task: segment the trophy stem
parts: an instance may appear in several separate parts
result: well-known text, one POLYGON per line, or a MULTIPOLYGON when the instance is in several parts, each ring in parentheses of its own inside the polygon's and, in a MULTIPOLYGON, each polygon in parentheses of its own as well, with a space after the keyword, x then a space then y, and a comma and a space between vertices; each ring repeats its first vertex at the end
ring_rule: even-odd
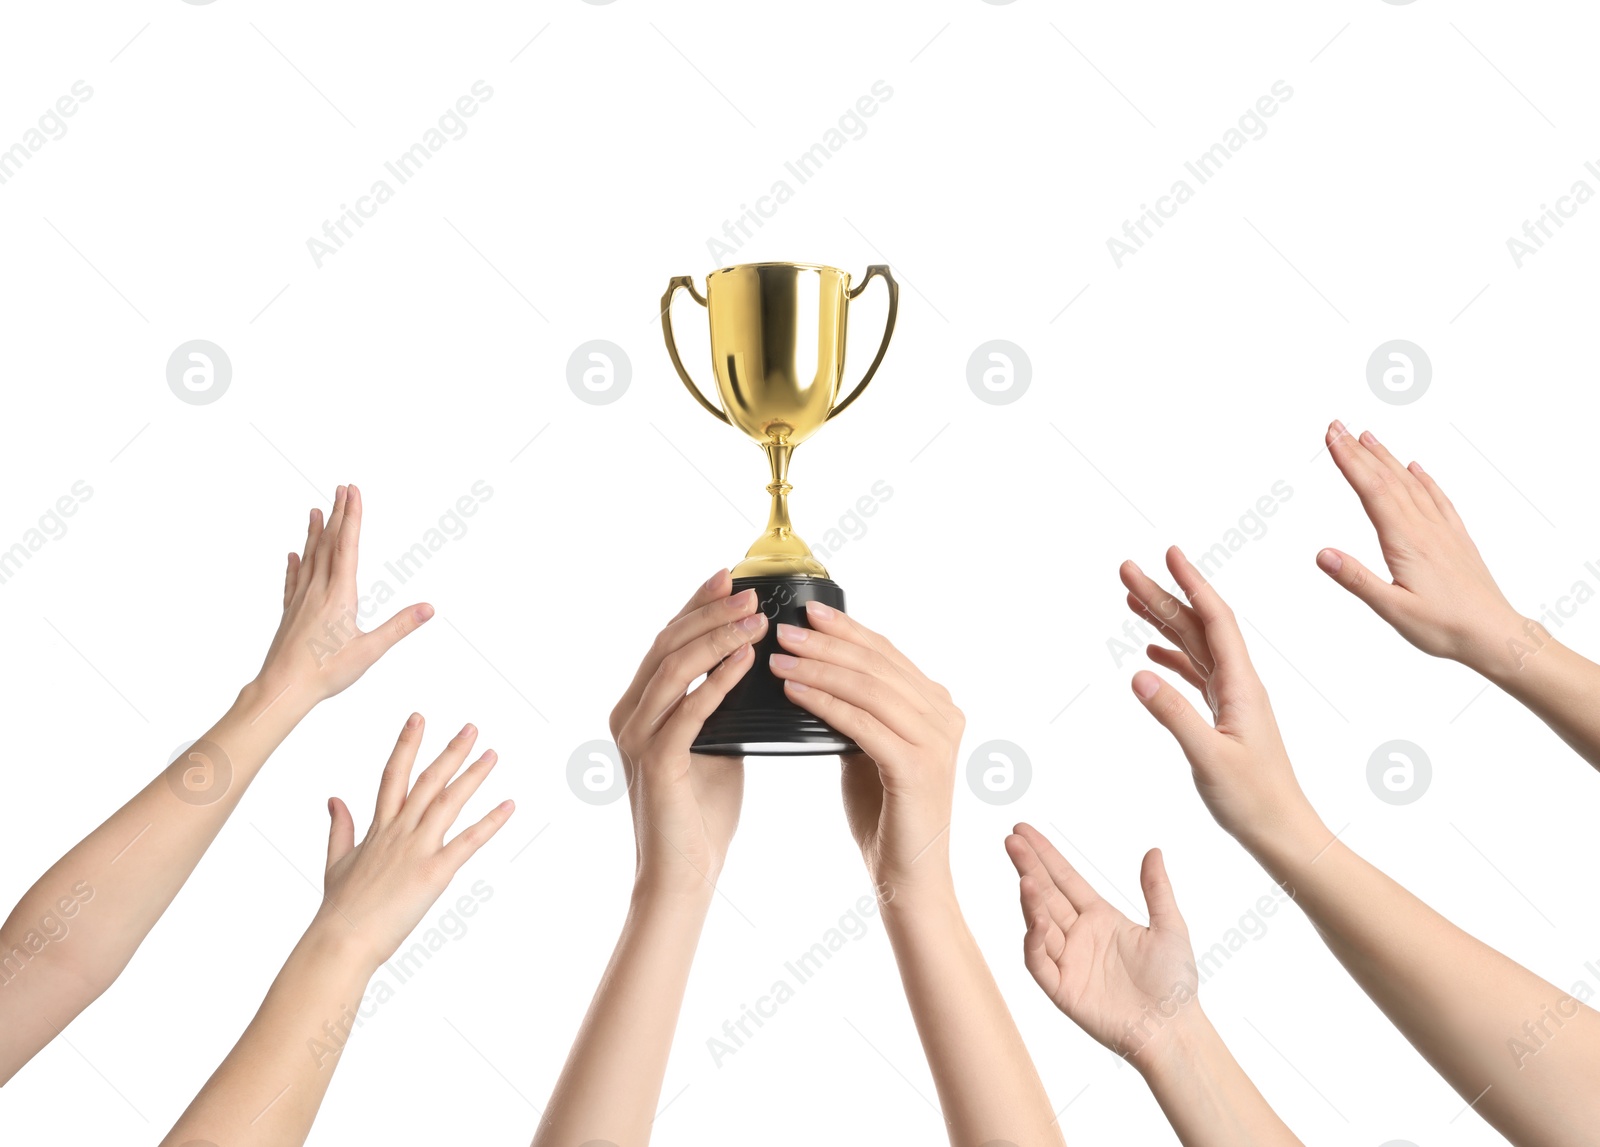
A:
POLYGON ((766 529, 732 571, 735 578, 789 576, 827 578, 827 571, 802 538, 797 535, 790 520, 787 499, 792 487, 787 480, 789 462, 794 446, 785 435, 760 443, 769 460, 772 479, 766 488, 772 498, 766 529))
POLYGON ((787 498, 793 487, 786 479, 793 446, 785 442, 767 442, 761 447, 768 457, 772 478, 766 488, 772 499, 767 530, 767 536, 779 539, 787 539, 793 536, 793 529, 789 514, 787 498))

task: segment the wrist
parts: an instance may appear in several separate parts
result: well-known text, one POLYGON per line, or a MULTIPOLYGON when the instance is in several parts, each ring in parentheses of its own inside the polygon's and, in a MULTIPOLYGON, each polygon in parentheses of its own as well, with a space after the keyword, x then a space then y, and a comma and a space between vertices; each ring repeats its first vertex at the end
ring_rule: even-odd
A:
POLYGON ((1153 1092, 1160 1093, 1180 1074, 1191 1074, 1204 1064, 1220 1042, 1220 1038, 1201 1007, 1197 996, 1191 996, 1170 1018, 1153 1012, 1144 1025, 1152 1031, 1141 1045, 1125 1053, 1128 1062, 1139 1072, 1153 1092))
POLYGON ((1304 866, 1314 862, 1334 840, 1334 836, 1307 801, 1281 815, 1247 838, 1240 838, 1245 848, 1278 883, 1285 884, 1304 866))
POLYGON ((641 872, 636 876, 630 899, 630 915, 650 915, 661 912, 673 918, 704 918, 716 893, 714 872, 703 878, 697 873, 664 875, 641 872))
POLYGON ((363 983, 372 977, 388 956, 374 951, 351 924, 335 915, 329 915, 324 906, 314 917, 296 948, 296 954, 305 956, 315 968, 359 979, 363 983))
POLYGON ((1527 679, 1528 671, 1542 664, 1544 658, 1562 647, 1541 622, 1513 614, 1500 622, 1483 628, 1474 640, 1469 654, 1457 659, 1492 683, 1510 692, 1514 692, 1516 684, 1527 679))
POLYGON ((951 922, 964 920, 952 880, 924 879, 919 882, 897 882, 893 880, 880 880, 875 887, 875 893, 886 930, 892 936, 918 926, 942 927, 951 922))
POLYGON ((321 699, 313 694, 304 684, 291 678, 263 673, 250 681, 240 690, 233 709, 252 726, 262 723, 286 729, 293 727, 309 713, 321 699))

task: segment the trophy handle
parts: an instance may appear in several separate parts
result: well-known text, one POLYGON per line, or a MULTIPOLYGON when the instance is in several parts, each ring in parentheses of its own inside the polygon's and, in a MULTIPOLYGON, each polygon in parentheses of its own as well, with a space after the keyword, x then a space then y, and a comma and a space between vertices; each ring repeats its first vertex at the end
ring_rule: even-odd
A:
POLYGON ((896 324, 899 288, 887 264, 869 265, 860 283, 848 292, 848 298, 853 301, 863 293, 875 275, 883 277, 888 293, 888 307, 885 330, 882 342, 874 358, 860 381, 844 400, 836 405, 828 414, 828 420, 846 409, 864 390, 875 374, 883 359, 896 324))
POLYGON ((682 381, 696 400, 711 414, 724 423, 729 423, 727 414, 707 399, 688 373, 681 360, 675 341, 670 310, 674 295, 679 288, 685 288, 692 298, 703 307, 707 307, 707 300, 696 289, 691 276, 678 276, 672 278, 666 291, 662 297, 660 314, 666 345, 672 363, 682 381))

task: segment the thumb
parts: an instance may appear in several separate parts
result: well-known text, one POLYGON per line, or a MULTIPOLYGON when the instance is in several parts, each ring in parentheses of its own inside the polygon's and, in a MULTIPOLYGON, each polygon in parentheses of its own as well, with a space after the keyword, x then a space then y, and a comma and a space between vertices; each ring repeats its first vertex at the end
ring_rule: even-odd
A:
POLYGON ((352 816, 348 808, 340 798, 330 797, 328 804, 328 809, 330 816, 330 825, 327 858, 327 867, 331 867, 354 850, 354 825, 352 816))
POLYGON ((1357 560, 1335 549, 1326 548, 1318 552, 1316 560, 1319 567, 1335 581, 1363 602, 1389 624, 1395 625, 1400 597, 1405 592, 1390 582, 1375 576, 1357 560))
POLYGON ((1143 670, 1133 675, 1132 686, 1135 695, 1161 724, 1170 731, 1191 761, 1202 755, 1204 739, 1215 732, 1212 726, 1200 716, 1186 699, 1156 674, 1143 670))
POLYGON ((1179 911, 1171 884, 1165 868, 1163 855, 1159 849, 1151 849, 1144 857, 1141 870, 1141 883, 1150 919, 1150 928, 1159 931, 1175 931, 1186 935, 1186 926, 1179 911))
POLYGON ((365 664, 370 667, 391 648, 434 616, 434 608, 425 602, 400 610, 382 625, 357 639, 357 644, 362 648, 365 664))

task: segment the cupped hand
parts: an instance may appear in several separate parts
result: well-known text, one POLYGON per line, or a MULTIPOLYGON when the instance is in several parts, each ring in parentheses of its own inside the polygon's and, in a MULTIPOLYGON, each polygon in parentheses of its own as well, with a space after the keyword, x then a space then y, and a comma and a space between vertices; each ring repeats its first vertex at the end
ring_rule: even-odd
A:
POLYGON ((477 730, 469 723, 411 786, 410 777, 425 727, 421 716, 413 713, 402 730, 381 778, 373 820, 364 839, 356 845, 352 815, 342 799, 329 799, 331 822, 325 878, 325 895, 315 926, 353 946, 373 969, 391 957, 463 865, 510 817, 515 806, 508 799, 446 843, 444 839, 466 803, 494 767, 497 757, 491 749, 456 776, 477 738, 477 730))
POLYGON ((363 503, 357 487, 338 486, 333 509, 325 527, 320 509, 312 509, 303 554, 288 554, 281 620, 257 679, 273 700, 287 692, 309 708, 350 686, 390 648, 434 615, 433 606, 421 603, 403 608, 377 629, 363 633, 358 624, 357 562, 363 503))
POLYGON ((1218 824, 1251 849, 1282 827, 1316 820, 1295 776, 1264 687, 1253 666, 1233 612, 1175 545, 1167 551, 1167 567, 1187 598, 1187 604, 1170 595, 1130 560, 1119 569, 1130 610, 1159 629, 1174 648, 1151 644, 1147 650, 1151 660, 1179 675, 1205 698, 1213 719, 1209 724, 1177 690, 1153 673, 1141 670, 1131 680, 1135 695, 1178 741, 1190 764, 1197 790, 1218 824))
POLYGON ((772 655, 771 664, 791 700, 855 742, 863 752, 844 757, 841 782, 849 825, 882 897, 928 885, 946 886, 950 881, 948 841, 957 755, 966 720, 945 688, 928 679, 893 643, 841 612, 814 600, 807 603, 808 628, 780 624, 777 639, 787 653, 772 655))
POLYGON ((1527 638, 1529 623, 1512 607, 1498 587, 1449 498, 1416 461, 1404 466, 1368 431, 1355 438, 1336 420, 1326 434, 1331 458, 1357 494, 1377 532, 1381 554, 1392 581, 1378 577, 1348 553, 1327 547, 1317 554, 1317 565, 1422 651, 1483 669, 1505 654, 1508 644, 1527 638))
POLYGON ((742 758, 695 754, 690 750, 704 723, 754 662, 751 646, 766 632, 767 617, 758 610, 758 596, 753 589, 730 596, 731 577, 724 569, 707 581, 658 635, 610 717, 610 728, 623 760, 636 834, 636 881, 641 890, 704 895, 713 890, 739 819, 744 779, 742 758), (704 674, 705 680, 691 691, 690 687, 704 674))
POLYGON ((1198 978, 1187 928, 1178 909, 1160 851, 1153 849, 1144 856, 1140 877, 1151 924, 1139 926, 1101 896, 1036 828, 1019 823, 1005 847, 1019 875, 1022 913, 1027 926, 1024 942, 1025 965, 1049 1000, 1098 1042, 1142 1068, 1149 1061, 1160 1041, 1195 1009, 1198 978))

